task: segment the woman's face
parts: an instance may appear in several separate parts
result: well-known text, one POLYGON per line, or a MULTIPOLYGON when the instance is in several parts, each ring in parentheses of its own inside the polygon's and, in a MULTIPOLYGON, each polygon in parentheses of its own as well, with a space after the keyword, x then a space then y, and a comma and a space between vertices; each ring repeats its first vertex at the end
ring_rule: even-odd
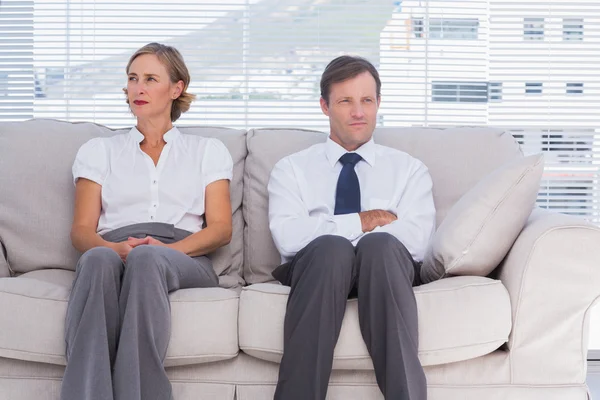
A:
POLYGON ((130 66, 128 74, 127 93, 130 108, 133 114, 139 119, 163 117, 170 120, 170 115, 172 102, 180 95, 183 89, 183 80, 176 83, 171 82, 166 68, 154 54, 146 54, 136 57, 130 66))

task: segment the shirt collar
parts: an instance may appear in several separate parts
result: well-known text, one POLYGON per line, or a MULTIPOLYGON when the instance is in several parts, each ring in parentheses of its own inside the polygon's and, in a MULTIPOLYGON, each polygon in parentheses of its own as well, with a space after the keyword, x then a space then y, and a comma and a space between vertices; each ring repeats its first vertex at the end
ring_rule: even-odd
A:
POLYGON ((181 134, 178 129, 174 126, 168 131, 168 133, 167 131, 163 137, 165 141, 165 142, 169 143, 169 142, 173 141, 178 138, 181 134))
MULTIPOLYGON (((328 137, 326 144, 326 156, 329 163, 332 167, 338 162, 341 156, 348 152, 348 151, 328 137)), ((368 142, 365 143, 357 149, 354 152, 360 155, 366 163, 367 162, 370 166, 374 166, 375 162, 375 143, 372 137, 368 142)))
MULTIPOLYGON (((175 126, 163 135, 163 139, 168 143, 174 140, 182 134, 178 130, 175 126)), ((144 139, 144 135, 134 126, 129 133, 130 137, 137 143, 141 143, 144 139)))

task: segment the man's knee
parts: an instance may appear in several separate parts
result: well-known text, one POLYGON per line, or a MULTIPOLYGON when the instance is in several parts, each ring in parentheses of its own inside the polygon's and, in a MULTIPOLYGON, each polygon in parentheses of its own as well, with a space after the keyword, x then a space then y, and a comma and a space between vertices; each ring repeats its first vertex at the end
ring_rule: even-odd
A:
POLYGON ((351 270, 354 262, 355 253, 354 247, 350 241, 343 237, 335 235, 324 235, 315 239, 307 245, 303 252, 301 259, 296 262, 295 268, 318 268, 323 275, 327 272, 337 274, 338 270, 351 270))
POLYGON ((323 235, 310 242, 306 247, 306 252, 319 257, 345 256, 354 255, 354 248, 351 242, 347 239, 341 236, 333 235, 323 235))
MULTIPOLYGON (((364 236, 357 244, 356 252, 358 258, 363 260, 368 259, 384 266, 379 268, 400 264, 401 267, 404 267, 409 274, 414 274, 414 262, 412 256, 406 247, 397 238, 390 234, 385 232, 376 232, 364 236), (376 262, 387 260, 392 259, 397 261, 397 263, 381 262, 376 262)), ((373 263, 366 263, 370 265, 373 263)))
POLYGON ((376 233, 371 233, 364 236, 360 239, 356 247, 357 255, 358 253, 385 254, 394 251, 400 251, 404 253, 410 254, 404 245, 394 236, 386 232, 374 232, 376 233))

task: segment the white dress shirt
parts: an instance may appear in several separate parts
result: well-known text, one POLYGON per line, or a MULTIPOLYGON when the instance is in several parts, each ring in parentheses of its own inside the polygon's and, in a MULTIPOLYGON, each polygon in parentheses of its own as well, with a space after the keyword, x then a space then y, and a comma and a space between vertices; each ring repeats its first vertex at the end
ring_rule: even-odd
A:
POLYGON ((219 140, 192 135, 182 134, 174 127, 164 135, 165 145, 156 166, 150 156, 143 152, 139 146, 145 137, 134 127, 128 133, 106 138, 94 138, 84 144, 78 151, 72 170, 75 184, 79 178, 85 178, 95 182, 102 186, 102 208, 97 229, 98 234, 104 234, 112 230, 132 224, 147 222, 161 222, 170 224, 193 233, 201 230, 204 222, 205 204, 205 188, 212 182, 223 179, 231 180, 233 165, 232 159, 227 149, 219 140))
MULTIPOLYGON (((359 214, 334 215, 336 186, 342 166, 338 159, 348 151, 329 138, 326 143, 319 144, 281 159, 273 169, 268 186, 269 196, 269 219, 271 234, 284 262, 288 261, 299 251, 317 237, 328 234, 345 237, 355 245, 363 235, 359 214)), ((432 194, 432 181, 427 168, 423 163, 407 154, 391 148, 375 144, 372 139, 354 151, 362 157, 355 167, 361 190, 361 211, 380 209, 392 212, 398 219, 390 224, 376 228, 371 232, 387 232, 399 239, 408 250, 416 261, 422 261, 428 243, 435 228, 435 209, 432 194)))

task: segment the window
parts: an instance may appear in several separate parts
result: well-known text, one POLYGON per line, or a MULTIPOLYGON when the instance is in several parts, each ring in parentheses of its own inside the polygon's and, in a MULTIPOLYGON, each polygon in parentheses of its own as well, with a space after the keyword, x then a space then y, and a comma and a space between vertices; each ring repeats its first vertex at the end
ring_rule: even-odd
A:
POLYGON ((58 85, 65 81, 65 72, 63 68, 48 68, 39 69, 34 75, 35 85, 35 98, 45 98, 48 92, 52 95, 53 85, 58 85))
POLYGON ((563 41, 583 41, 583 29, 584 27, 583 22, 583 18, 564 18, 563 21, 563 41))
POLYGON ((493 102, 498 102, 502 100, 502 83, 500 82, 489 82, 488 87, 488 101, 493 102))
POLYGON ((34 0, 0 0, 0 120, 17 120, 33 118, 34 114, 34 25, 34 0))
POLYGON ((502 100, 502 82, 441 82, 437 81, 432 83, 432 101, 437 102, 473 103, 498 102, 502 100))
MULTIPOLYGON (((189 0, 172 2, 136 0, 117 2, 109 0, 0 0, 0 75, 0 119, 56 118, 74 121, 91 121, 117 128, 132 125, 134 121, 127 108, 121 88, 126 84, 124 68, 130 55, 142 45, 154 40, 177 47, 183 54, 193 79, 189 91, 198 97, 177 125, 203 124, 245 129, 284 125, 327 131, 328 121, 319 108, 319 79, 327 63, 340 54, 358 54, 372 61, 380 71, 383 100, 378 118, 379 126, 433 126, 488 125, 500 127, 600 127, 600 113, 596 112, 592 90, 600 86, 600 73, 593 58, 599 44, 591 39, 588 25, 600 18, 600 2, 586 1, 585 5, 558 0, 548 7, 547 2, 481 1, 398 2, 348 1, 307 1, 229 0, 202 2, 189 0), (563 34, 576 37, 585 23, 585 41, 563 42, 563 34)), ((534 150, 553 154, 552 160, 564 167, 567 158, 577 167, 600 168, 600 131, 582 133, 594 141, 590 152, 571 153, 564 139, 529 131, 525 136, 537 144, 534 150), (565 152, 550 151, 564 146, 565 152)), ((589 219, 600 224, 600 207, 589 211, 589 219)), ((592 199, 600 205, 600 183, 595 183, 592 199)))
POLYGON ((538 206, 558 212, 584 216, 595 212, 597 205, 593 193, 597 190, 596 169, 592 167, 590 161, 594 156, 594 137, 596 133, 596 129, 586 128, 560 129, 540 129, 532 128, 528 130, 511 130, 512 135, 519 142, 524 153, 529 154, 544 152, 547 166, 543 176, 537 201, 538 206))
POLYGON ((557 179, 558 183, 551 185, 541 187, 536 203, 539 207, 559 212, 575 215, 584 216, 594 209, 594 204, 593 199, 589 195, 594 189, 594 185, 593 174, 588 174, 588 179, 582 179, 568 184, 562 183, 557 179))
POLYGON ((437 102, 478 103, 484 103, 488 101, 488 86, 487 82, 432 82, 432 101, 437 102))
POLYGON ((524 40, 544 40, 544 18, 524 18, 524 40))
POLYGON ((525 93, 528 94, 542 94, 543 87, 543 83, 526 83, 525 86, 525 93))
POLYGON ((554 152, 559 159, 566 159, 566 162, 580 162, 582 157, 590 157, 593 146, 593 140, 590 140, 590 135, 594 131, 582 132, 566 132, 559 130, 549 130, 541 135, 541 151, 546 152, 554 152))
POLYGON ((37 75, 37 74, 34 73, 34 97, 37 98, 42 98, 46 97, 46 95, 40 83, 40 81, 37 75))
POLYGON ((412 18, 411 23, 412 28, 412 32, 415 38, 423 38, 424 26, 424 19, 422 18, 412 18))
POLYGON ((9 75, 5 72, 0 72, 0 97, 7 97, 9 93, 8 76, 9 75))
POLYGON ((479 23, 478 19, 439 18, 431 18, 429 21, 429 39, 436 39, 459 40, 476 40, 478 37, 478 31, 479 23))
POLYGON ((583 93, 583 83, 567 83, 566 86, 566 93, 572 95, 584 94, 583 93))

